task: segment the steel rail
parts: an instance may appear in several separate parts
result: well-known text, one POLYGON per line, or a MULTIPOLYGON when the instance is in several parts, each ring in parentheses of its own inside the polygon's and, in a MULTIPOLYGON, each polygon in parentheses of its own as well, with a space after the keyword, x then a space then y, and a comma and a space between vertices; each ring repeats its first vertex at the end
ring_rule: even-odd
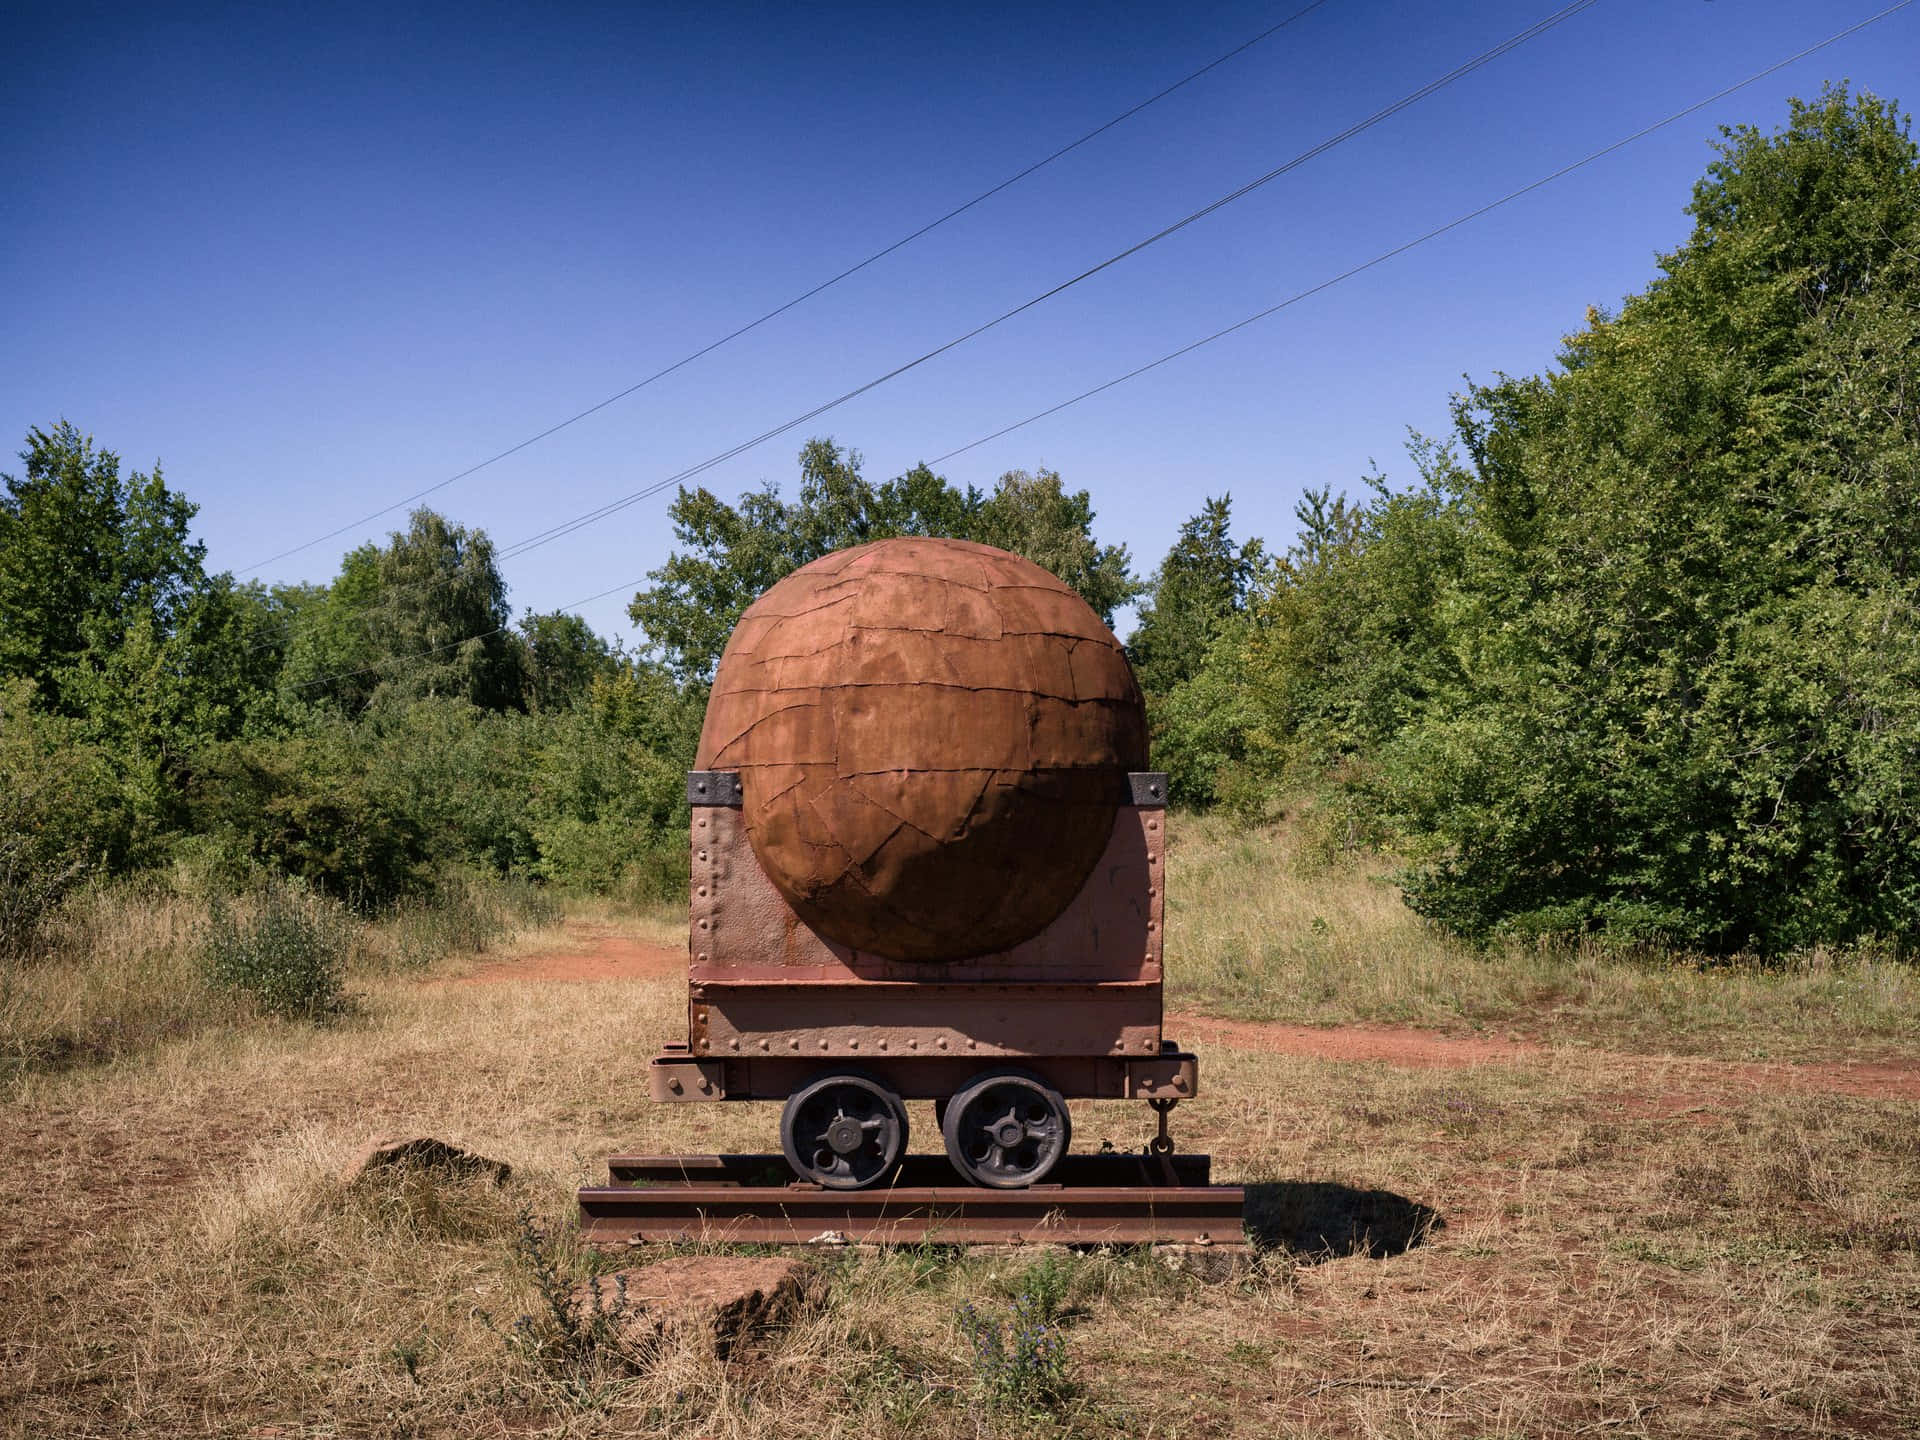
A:
POLYGON ((892 1186, 849 1192, 781 1181, 790 1174, 781 1156, 615 1156, 609 1163, 610 1174, 622 1183, 578 1191, 582 1239, 600 1245, 670 1242, 956 1244, 1018 1243, 1244 1245, 1242 1187, 1208 1185, 1208 1157, 1106 1154, 1066 1157, 1054 1183, 1015 1190, 985 1189, 960 1182, 943 1156, 912 1156, 892 1186))

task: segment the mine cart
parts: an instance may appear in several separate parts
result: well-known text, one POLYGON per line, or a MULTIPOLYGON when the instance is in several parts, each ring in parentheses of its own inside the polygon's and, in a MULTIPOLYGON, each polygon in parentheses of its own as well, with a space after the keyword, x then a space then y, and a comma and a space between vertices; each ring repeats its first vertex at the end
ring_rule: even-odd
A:
POLYGON ((1081 597, 1039 566, 987 545, 907 537, 831 554, 770 588, 740 619, 718 667, 688 795, 692 806, 688 1037, 652 1060, 650 1090, 656 1101, 782 1100, 781 1148, 799 1178, 832 1190, 888 1183, 908 1149, 907 1099, 933 1099, 950 1164, 972 1184, 1009 1190, 1044 1181, 1071 1145, 1068 1098, 1147 1100, 1160 1111, 1160 1149, 1171 1105, 1196 1093, 1196 1060, 1161 1035, 1166 777, 1147 771, 1143 702, 1121 646, 1081 597))

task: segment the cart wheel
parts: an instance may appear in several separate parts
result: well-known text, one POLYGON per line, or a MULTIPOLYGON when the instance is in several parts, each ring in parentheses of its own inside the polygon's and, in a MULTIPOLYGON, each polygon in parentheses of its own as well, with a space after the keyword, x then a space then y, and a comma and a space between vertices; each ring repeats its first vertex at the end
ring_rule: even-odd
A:
POLYGON ((993 1188, 1020 1188, 1041 1181, 1068 1150, 1071 1137, 1070 1115, 1063 1097, 1044 1081, 1023 1071, 1005 1070, 982 1075, 949 1099, 944 1113, 942 1128, 948 1157, 962 1175, 977 1185, 993 1188))
POLYGON ((881 1183, 895 1171, 908 1145, 908 1117, 903 1103, 894 1093, 869 1076, 851 1072, 823 1076, 788 1097, 780 1125, 783 1151, 794 1171, 803 1179, 831 1189, 859 1189, 881 1183))

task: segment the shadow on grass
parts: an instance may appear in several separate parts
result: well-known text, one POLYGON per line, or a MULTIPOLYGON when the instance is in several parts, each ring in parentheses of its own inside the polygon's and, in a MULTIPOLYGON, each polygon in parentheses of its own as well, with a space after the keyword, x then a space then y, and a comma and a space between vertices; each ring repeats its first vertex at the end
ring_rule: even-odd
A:
POLYGON ((1430 1207, 1383 1190, 1359 1190, 1331 1182, 1268 1182, 1245 1185, 1244 1225, 1248 1235, 1259 1249, 1284 1249, 1308 1261, 1363 1255, 1378 1259, 1398 1255, 1423 1242, 1431 1232, 1445 1227, 1443 1218, 1430 1207))

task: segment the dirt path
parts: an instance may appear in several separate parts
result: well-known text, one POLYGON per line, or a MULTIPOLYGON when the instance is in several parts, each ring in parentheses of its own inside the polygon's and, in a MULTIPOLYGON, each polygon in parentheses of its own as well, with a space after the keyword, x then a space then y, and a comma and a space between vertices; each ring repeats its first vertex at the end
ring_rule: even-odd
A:
POLYGON ((686 950, 647 942, 609 930, 593 929, 584 932, 591 941, 589 948, 536 954, 515 958, 486 961, 471 974, 453 983, 468 984, 519 981, 566 982, 620 980, 654 980, 685 976, 687 963, 686 950))
MULTIPOLYGON (((1553 1054, 1553 1048, 1536 1042, 1480 1036, 1460 1036, 1405 1027, 1379 1025, 1314 1026, 1228 1020, 1170 1012, 1164 1022, 1169 1035, 1183 1043, 1199 1040, 1233 1049, 1342 1061, 1375 1061, 1408 1068, 1455 1068, 1540 1061, 1553 1054)), ((1766 1063, 1582 1049, 1581 1055, 1643 1070, 1664 1089, 1673 1084, 1723 1090, 1730 1087, 1757 1092, 1782 1090, 1888 1099, 1920 1099, 1920 1065, 1864 1062, 1766 1063)))
MULTIPOLYGON (((1166 1016, 1166 1030, 1181 1043, 1203 1043, 1241 1051, 1281 1054, 1340 1062, 1372 1062, 1407 1068, 1450 1069, 1496 1064, 1537 1063, 1551 1056, 1553 1048, 1536 1042, 1484 1036, 1464 1036, 1400 1026, 1378 1025, 1315 1026, 1223 1019, 1173 1011, 1166 1016)), ((1759 1063, 1586 1050, 1583 1054, 1658 1073, 1661 1089, 1723 1091, 1730 1088, 1754 1092, 1780 1090, 1891 1099, 1920 1099, 1920 1065, 1893 1063, 1759 1063)), ((686 957, 682 950, 602 930, 592 930, 589 948, 546 953, 487 963, 458 983, 660 980, 684 976, 686 957)))

